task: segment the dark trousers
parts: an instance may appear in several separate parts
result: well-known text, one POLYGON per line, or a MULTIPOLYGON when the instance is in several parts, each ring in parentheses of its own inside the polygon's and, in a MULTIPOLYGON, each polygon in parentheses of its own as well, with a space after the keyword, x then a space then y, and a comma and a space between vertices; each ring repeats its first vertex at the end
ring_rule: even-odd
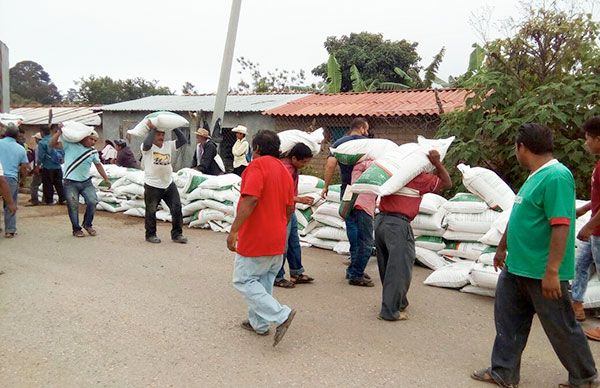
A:
POLYGON ((31 203, 34 204, 38 204, 39 202, 39 188, 42 183, 42 179, 40 174, 33 174, 31 177, 30 191, 30 195, 31 203))
POLYGON ((364 272, 370 258, 374 244, 373 237, 373 218, 366 212, 359 209, 353 209, 345 220, 346 230, 350 245, 350 250, 351 262, 346 271, 347 278, 353 280, 361 280, 364 276, 364 272))
POLYGON ((537 314, 544 330, 557 356, 569 374, 569 383, 578 386, 594 380, 597 374, 594 361, 586 338, 581 327, 575 318, 568 292, 568 281, 561 281, 562 298, 558 300, 549 300, 542 296, 541 280, 517 276, 504 269, 500 275, 497 286, 494 313, 496 329, 496 335, 491 358, 491 375, 499 384, 519 384, 521 356, 526 345, 534 314, 537 314))
POLYGON ((381 317, 388 320, 398 319, 400 311, 404 310, 408 305, 407 295, 412 277, 412 271, 415 259, 415 248, 413 231, 407 218, 403 216, 389 213, 380 213, 375 219, 375 242, 377 250, 377 259, 381 281, 383 286, 381 313, 381 317))
POLYGON ((287 235, 286 252, 283 256, 283 261, 282 266, 276 277, 276 281, 283 280, 285 273, 284 267, 287 259, 291 276, 300 276, 305 272, 302 264, 300 240, 299 239, 297 224, 297 217, 293 212, 287 226, 287 235))
POLYGON ((162 189, 150 186, 145 184, 144 198, 145 204, 145 234, 146 238, 156 236, 156 211, 161 200, 164 200, 169 208, 172 218, 171 238, 173 239, 182 235, 183 218, 179 193, 174 182, 172 182, 166 189, 162 189))
POLYGON ((238 167, 237 167, 233 169, 233 173, 241 177, 242 173, 243 173, 247 166, 243 165, 238 167))
POLYGON ((49 204, 53 203, 53 197, 55 190, 59 198, 59 203, 63 203, 65 201, 65 197, 63 185, 63 175, 61 169, 48 169, 42 168, 40 171, 43 187, 43 199, 44 203, 49 204))

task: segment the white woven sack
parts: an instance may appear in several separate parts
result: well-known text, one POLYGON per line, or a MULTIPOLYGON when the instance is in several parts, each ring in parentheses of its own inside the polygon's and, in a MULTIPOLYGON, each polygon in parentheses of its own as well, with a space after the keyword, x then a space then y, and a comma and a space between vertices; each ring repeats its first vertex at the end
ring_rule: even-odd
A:
POLYGON ((398 145, 391 140, 383 139, 372 139, 367 138, 363 139, 356 139, 348 141, 336 147, 331 147, 330 150, 331 154, 342 164, 347 165, 354 165, 362 160, 369 159, 376 159, 398 149, 398 145))
POLYGON ((423 172, 432 171, 434 168, 428 157, 429 152, 434 149, 438 151, 442 160, 445 156, 449 147, 454 139, 454 137, 446 139, 427 139, 418 135, 418 144, 410 143, 404 144, 398 147, 395 151, 386 153, 380 153, 375 156, 377 158, 357 180, 353 186, 353 191, 359 193, 373 193, 381 196, 390 195, 398 192, 413 179, 423 172))
POLYGON ((97 204, 97 209, 99 206, 101 210, 107 211, 112 213, 123 212, 129 209, 129 207, 126 203, 126 201, 118 202, 109 202, 99 201, 97 204))
POLYGON ((210 199, 206 199, 201 201, 207 208, 214 209, 228 215, 232 215, 235 214, 235 207, 232 205, 234 204, 224 203, 210 199))
POLYGON ((126 196, 129 198, 144 198, 144 187, 134 183, 131 183, 126 185, 115 188, 114 191, 115 195, 121 195, 126 196))
POLYGON ((489 209, 487 203, 477 196, 473 194, 469 193, 457 193, 454 197, 447 201, 443 206, 449 213, 481 213, 489 209))
POLYGON ((496 272, 493 266, 486 266, 478 262, 471 270, 469 274, 469 282, 473 285, 478 286, 483 288, 496 289, 496 287, 500 273, 501 272, 496 272))
POLYGON ((443 249, 437 252, 441 255, 451 256, 456 257, 460 257, 469 260, 476 261, 482 253, 488 246, 480 243, 461 242, 459 243, 450 243, 443 249))
POLYGON ((61 130, 62 132, 61 140, 67 142, 74 143, 78 143, 86 137, 91 135, 95 133, 93 126, 88 126, 78 122, 72 121, 65 121, 61 130))
POLYGON ((440 250, 445 248, 446 244, 443 241, 441 237, 427 236, 419 236, 415 238, 415 246, 430 250, 436 252, 440 250))
POLYGON ((303 227, 306 228, 313 219, 312 214, 307 218, 303 212, 299 210, 295 210, 295 214, 297 219, 298 225, 303 227))
POLYGON ((324 226, 316 229, 310 234, 318 238, 325 239, 340 241, 348 241, 348 239, 345 229, 336 228, 328 226, 324 226))
POLYGON ((341 199, 340 195, 341 195, 340 191, 331 190, 331 187, 330 187, 327 194, 326 199, 326 200, 330 202, 334 202, 339 204, 341 201, 341 199))
POLYGON ((350 243, 346 241, 341 241, 335 246, 334 246, 333 250, 337 253, 341 255, 348 255, 350 252, 350 243))
POLYGON ((458 289, 468 284, 468 279, 469 273, 475 263, 471 261, 460 261, 440 268, 436 270, 425 279, 424 284, 432 286, 458 289))
POLYGON ((160 131, 164 132, 170 130, 181 127, 185 127, 189 126, 189 121, 179 115, 172 112, 164 111, 158 111, 146 115, 134 128, 127 131, 128 134, 141 137, 146 136, 149 131, 147 124, 148 119, 160 131))
POLYGON ((469 242, 478 242, 485 235, 482 233, 460 232, 461 231, 446 230, 443 235, 443 238, 450 241, 469 242))
POLYGON ((337 245, 340 241, 330 240, 320 239, 316 237, 309 234, 309 235, 303 237, 303 241, 305 241, 312 245, 312 246, 320 248, 329 250, 333 250, 337 245))
POLYGON ((475 214, 465 213, 449 213, 446 215, 445 222, 449 230, 461 232, 465 232, 485 234, 491 228, 494 221, 499 217, 501 213, 491 210, 487 210, 483 212, 475 214))
POLYGON ((430 214, 435 214, 447 201, 446 199, 439 195, 432 193, 425 193, 422 198, 419 209, 419 213, 430 214))
POLYGON ((339 204, 332 202, 325 202, 325 203, 318 207, 314 214, 315 215, 326 215, 338 218, 341 220, 344 220, 340 217, 339 212, 339 204))
POLYGON ((443 237, 447 229, 441 228, 440 229, 433 231, 435 230, 426 230, 415 228, 413 226, 413 235, 416 237, 423 236, 443 237))
POLYGON ((303 195, 311 193, 319 192, 323 189, 324 185, 324 181, 318 177, 307 175, 299 175, 298 191, 299 195, 303 195))
POLYGON ((223 189, 230 188, 241 183, 241 177, 235 174, 222 174, 224 175, 213 176, 205 175, 209 178, 198 185, 199 188, 210 189, 223 189))
POLYGON ((477 195, 485 201, 489 207, 494 208, 498 207, 503 210, 507 210, 511 209, 515 198, 515 194, 512 190, 494 171, 480 167, 472 167, 460 163, 457 167, 463 175, 463 183, 470 192, 477 195))
POLYGON ((321 144, 324 139, 324 128, 319 128, 312 132, 308 132, 296 129, 287 130, 277 133, 280 140, 280 152, 284 154, 288 153, 296 144, 301 143, 307 145, 311 150, 313 156, 318 154, 321 148, 321 144))
POLYGON ((600 308, 600 283, 597 279, 593 279, 588 282, 588 286, 585 294, 584 295, 583 302, 584 308, 589 309, 596 308, 600 308))
POLYGON ((435 252, 428 249, 423 248, 416 246, 415 247, 416 260, 427 267, 431 269, 436 270, 450 264, 449 262, 435 252))
POLYGON ((307 226, 298 225, 298 232, 299 236, 305 236, 315 229, 315 228, 319 226, 319 222, 312 220, 305 225, 307 226))
POLYGON ((203 202, 204 201, 194 201, 189 204, 182 207, 182 212, 183 216, 188 216, 192 215, 196 212, 207 207, 203 202))
POLYGON ((411 222, 411 227, 421 230, 431 230, 436 231, 442 228, 442 223, 446 212, 443 208, 438 210, 435 214, 418 214, 411 222))
POLYGON ((472 285, 466 285, 466 286, 460 289, 460 292, 472 294, 489 297, 495 297, 495 289, 484 288, 472 285))
POLYGON ((481 254, 477 260, 478 263, 489 266, 493 266, 494 262, 495 252, 492 252, 486 253, 485 252, 481 254))
MULTIPOLYGON (((311 193, 302 195, 303 196, 311 197, 313 199, 313 203, 314 203, 321 199, 321 197, 320 193, 311 193)), ((311 205, 300 203, 296 203, 296 209, 301 210, 305 210, 313 206, 311 205)))
POLYGON ((139 217, 145 217, 145 208, 130 208, 124 212, 125 215, 139 217))
POLYGON ((191 201, 195 200, 206 199, 211 199, 220 202, 224 202, 228 201, 233 202, 237 201, 239 197, 239 192, 235 190, 230 189, 220 190, 215 190, 198 187, 187 195, 187 199, 191 201))
POLYGON ((328 215, 319 214, 315 214, 314 216, 313 214, 313 219, 325 225, 333 226, 333 227, 346 229, 345 228, 345 223, 341 218, 328 215))
POLYGON ((488 232, 479 239, 478 240, 479 242, 492 246, 498 246, 501 240, 502 236, 502 235, 496 228, 492 227, 488 232))
MULTIPOLYGON (((127 174, 128 170, 127 168, 111 164, 103 165, 105 172, 109 178, 109 179, 114 180, 124 177, 127 174)), ((102 178, 102 177, 97 170, 93 162, 90 168, 90 176, 97 178, 102 178)))
POLYGON ((159 220, 166 222, 171 222, 172 220, 172 218, 170 212, 167 210, 160 210, 156 212, 156 218, 159 220))

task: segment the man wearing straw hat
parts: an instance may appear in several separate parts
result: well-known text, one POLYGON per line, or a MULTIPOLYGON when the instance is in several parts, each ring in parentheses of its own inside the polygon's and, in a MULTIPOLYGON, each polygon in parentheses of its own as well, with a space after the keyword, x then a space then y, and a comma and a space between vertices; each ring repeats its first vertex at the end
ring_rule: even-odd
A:
POLYGON ((192 167, 205 174, 212 175, 221 175, 224 171, 217 162, 218 158, 220 161, 220 156, 218 155, 216 143, 212 139, 207 129, 200 128, 195 131, 197 144, 195 154, 194 152, 192 167))

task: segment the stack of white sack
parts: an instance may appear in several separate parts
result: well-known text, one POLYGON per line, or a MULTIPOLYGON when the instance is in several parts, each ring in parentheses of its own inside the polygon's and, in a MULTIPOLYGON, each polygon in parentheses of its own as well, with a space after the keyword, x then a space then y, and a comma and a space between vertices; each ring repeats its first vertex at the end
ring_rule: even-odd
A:
POLYGON ((298 221, 298 232, 302 243, 306 246, 313 246, 324 249, 333 250, 342 254, 347 254, 349 251, 349 245, 346 233, 344 220, 340 217, 338 212, 340 203, 340 185, 331 185, 328 190, 328 194, 325 202, 321 197, 321 193, 324 186, 324 181, 317 177, 305 175, 299 175, 298 196, 308 196, 313 198, 313 205, 296 204, 296 209, 295 213, 298 221))
POLYGON ((447 211, 444 222, 447 229, 443 236, 445 240, 467 242, 478 242, 490 229, 494 221, 501 216, 500 212, 490 209, 484 200, 473 194, 469 193, 458 193, 442 206, 447 211))
POLYGON ((280 140, 280 152, 284 155, 288 153, 296 144, 301 143, 307 145, 311 150, 313 156, 318 154, 321 149, 321 144, 324 139, 324 132, 323 128, 319 128, 312 132, 308 132, 296 129, 287 130, 277 133, 280 140))
POLYGON ((445 231, 443 224, 443 219, 446 212, 442 205, 448 200, 436 194, 429 193, 424 195, 419 208, 419 213, 413 220, 411 224, 415 238, 415 246, 416 260, 421 264, 431 269, 435 270, 451 263, 436 252, 446 247, 442 237, 445 231))
POLYGON ((130 135, 142 137, 146 136, 149 131, 147 124, 148 120, 160 131, 164 132, 170 130, 181 127, 185 127, 189 126, 189 121, 179 115, 172 112, 164 111, 158 111, 146 115, 134 128, 127 131, 130 135))
POLYGON ((241 179, 238 175, 232 174, 227 174, 216 176, 204 175, 190 169, 179 170, 179 177, 177 181, 186 199, 187 204, 183 206, 182 211, 184 217, 191 217, 190 228, 199 228, 210 229, 217 232, 229 232, 235 217, 236 210, 240 195, 240 189, 241 179))
POLYGON ((102 210, 114 213, 119 212, 124 212, 130 209, 131 206, 127 202, 131 200, 143 198, 143 171, 137 169, 121 167, 116 165, 102 165, 109 178, 112 187, 111 191, 106 191, 107 186, 94 165, 90 166, 90 174, 92 178, 92 183, 96 189, 98 200, 96 208, 102 210), (138 182, 141 175, 142 182, 138 182))

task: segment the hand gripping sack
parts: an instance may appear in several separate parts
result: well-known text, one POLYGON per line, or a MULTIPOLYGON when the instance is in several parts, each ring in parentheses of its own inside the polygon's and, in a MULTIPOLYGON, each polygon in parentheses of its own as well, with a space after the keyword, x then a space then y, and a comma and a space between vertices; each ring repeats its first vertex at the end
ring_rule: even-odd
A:
POLYGON ((419 136, 417 144, 413 143, 404 144, 398 147, 392 152, 388 152, 371 164, 367 169, 357 180, 354 185, 354 191, 358 193, 372 193, 382 196, 391 195, 399 191, 421 173, 433 171, 434 167, 429 160, 428 155, 430 150, 437 150, 440 155, 440 159, 443 160, 454 138, 452 137, 445 139, 429 139, 419 136))
POLYGON ((470 192, 477 195, 485 201, 491 209, 498 207, 506 211, 511 209, 515 198, 515 194, 512 190, 494 171, 480 167, 472 167, 461 163, 457 167, 463 175, 463 183, 470 192))
POLYGON ((170 130, 181 127, 185 127, 189 126, 189 121, 179 115, 172 112, 164 111, 157 111, 159 112, 154 112, 147 115, 132 129, 128 130, 127 133, 132 135, 141 137, 146 136, 149 131, 146 121, 150 120, 153 125, 157 127, 157 130, 164 132, 170 130))

